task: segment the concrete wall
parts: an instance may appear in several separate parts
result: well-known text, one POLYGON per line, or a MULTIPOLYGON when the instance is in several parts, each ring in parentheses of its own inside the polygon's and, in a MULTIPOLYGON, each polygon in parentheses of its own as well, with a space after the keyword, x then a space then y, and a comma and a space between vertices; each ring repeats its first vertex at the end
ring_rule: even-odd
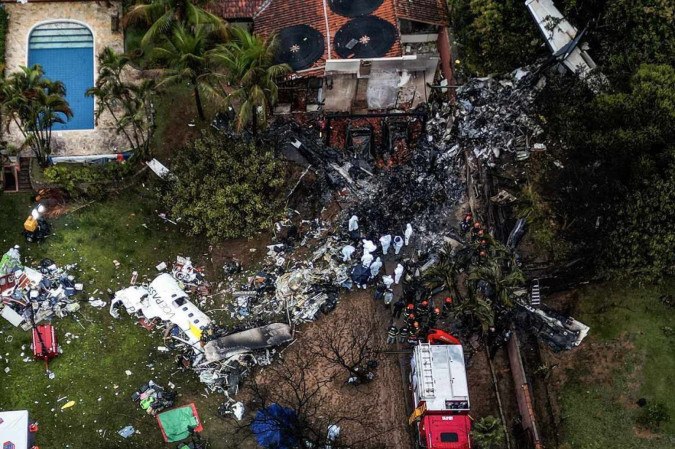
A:
MULTIPOLYGON (((121 14, 121 2, 73 1, 75 2, 3 3, 9 15, 9 26, 6 45, 6 73, 8 74, 27 64, 28 38, 31 31, 35 26, 46 22, 58 20, 71 20, 79 22, 87 26, 92 30, 94 37, 95 64, 94 69, 95 79, 97 74, 96 56, 107 46, 121 52, 124 44, 122 31, 113 32, 111 28, 111 17, 121 14)), ((108 114, 104 114, 92 130, 78 130, 54 132, 53 136, 52 153, 56 155, 79 155, 109 153, 116 148, 121 150, 126 148, 127 144, 124 138, 116 134, 112 119, 108 114)), ((20 146, 23 140, 17 130, 10 129, 10 135, 6 137, 10 145, 20 146)))

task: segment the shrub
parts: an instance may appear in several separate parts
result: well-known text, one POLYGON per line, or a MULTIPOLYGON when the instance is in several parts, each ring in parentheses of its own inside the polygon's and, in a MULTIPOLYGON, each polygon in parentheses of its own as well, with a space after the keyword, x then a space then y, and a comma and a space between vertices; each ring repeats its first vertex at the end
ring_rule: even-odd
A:
POLYGON ((471 432, 471 436, 472 440, 477 447, 481 449, 502 449, 505 445, 505 434, 500 421, 498 418, 491 416, 486 416, 475 423, 471 432))
POLYGON ((47 181, 57 185, 67 192, 71 197, 78 199, 88 199, 97 200, 105 198, 111 189, 133 173, 134 167, 132 164, 107 163, 102 165, 71 165, 65 164, 52 166, 45 169, 44 174, 47 181))
POLYGON ((204 234, 212 242, 228 238, 246 237, 271 226, 283 205, 281 189, 284 185, 283 166, 275 157, 272 149, 258 147, 253 143, 204 131, 199 139, 177 153, 172 163, 172 171, 175 175, 162 194, 162 200, 173 216, 179 218, 189 234, 204 234))
POLYGON ((670 421, 670 415, 666 406, 662 403, 655 403, 641 409, 640 413, 637 418, 637 422, 642 426, 653 430, 657 430, 661 424, 670 421))

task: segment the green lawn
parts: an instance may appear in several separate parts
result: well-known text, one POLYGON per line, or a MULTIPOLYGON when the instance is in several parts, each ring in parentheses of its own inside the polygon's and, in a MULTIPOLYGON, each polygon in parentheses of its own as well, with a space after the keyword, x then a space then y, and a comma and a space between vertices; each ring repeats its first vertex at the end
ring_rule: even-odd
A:
MULTIPOLYGON (((4 409, 28 409, 40 425, 38 441, 41 448, 165 448, 154 418, 145 414, 129 397, 136 388, 151 379, 165 386, 170 381, 179 386, 178 404, 194 401, 206 419, 207 433, 220 434, 224 426, 213 416, 220 399, 212 395, 206 400, 195 374, 176 372, 172 355, 157 352, 163 340, 158 332, 151 333, 139 326, 124 312, 120 320, 112 319, 106 309, 98 310, 83 302, 81 313, 53 321, 64 353, 49 366, 56 376, 53 380, 48 379, 40 362, 22 360, 30 355, 30 334, 14 328, 0 318, 1 359, 0 364, 0 406, 4 409), (142 432, 125 441, 115 432, 129 423, 142 432), (61 411, 60 406, 71 400, 77 401, 74 407, 61 411), (5 366, 10 368, 9 374, 4 373, 5 366)), ((190 255, 198 263, 204 263, 205 245, 198 239, 188 238, 160 220, 154 212, 154 202, 146 190, 125 192, 118 198, 89 206, 59 219, 54 224, 54 235, 41 244, 26 244, 20 234, 22 223, 32 207, 28 195, 0 194, 0 251, 4 252, 15 243, 20 243, 22 255, 32 264, 48 256, 60 265, 78 263, 77 279, 85 283, 86 298, 97 290, 96 296, 109 302, 109 292, 128 285, 132 270, 138 270, 140 278, 156 275, 155 265, 162 261, 169 263, 178 255, 190 255), (114 268, 113 259, 122 263, 119 269, 114 268)), ((212 447, 227 447, 218 443, 212 447)))
POLYGON ((608 374, 610 380, 592 377, 594 363, 601 363, 602 354, 587 354, 586 360, 576 366, 562 392, 565 441, 575 449, 605 448, 620 449, 673 448, 675 444, 675 384, 672 379, 675 372, 675 337, 666 335, 662 329, 666 326, 675 329, 674 310, 662 304, 657 298, 664 293, 675 294, 675 279, 669 279, 662 285, 654 287, 627 287, 619 283, 588 287, 581 292, 580 311, 576 317, 591 327, 590 337, 581 345, 599 344, 592 347, 604 352, 602 344, 617 351, 616 363, 611 365, 611 370, 608 374), (640 409, 634 404, 638 398, 646 398, 648 403, 663 402, 669 409, 671 420, 655 433, 643 432, 636 428, 635 419, 640 409))

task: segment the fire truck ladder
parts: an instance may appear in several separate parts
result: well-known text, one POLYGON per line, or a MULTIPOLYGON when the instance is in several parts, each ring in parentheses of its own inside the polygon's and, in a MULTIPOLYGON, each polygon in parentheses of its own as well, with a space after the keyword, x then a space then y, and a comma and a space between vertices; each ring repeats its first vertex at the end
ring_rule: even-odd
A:
POLYGON ((432 358, 431 345, 428 343, 420 343, 420 358, 419 363, 420 367, 421 381, 422 388, 426 397, 434 397, 435 393, 433 372, 432 363, 432 358))
POLYGON ((532 284, 531 289, 530 299, 530 303, 532 307, 539 307, 541 303, 540 286, 539 280, 535 279, 532 284))

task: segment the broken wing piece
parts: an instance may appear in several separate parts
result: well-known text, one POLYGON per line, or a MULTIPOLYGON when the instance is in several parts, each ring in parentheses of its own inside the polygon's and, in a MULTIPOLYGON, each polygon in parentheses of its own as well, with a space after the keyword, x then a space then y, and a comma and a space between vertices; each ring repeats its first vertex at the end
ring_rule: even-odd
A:
POLYGON ((228 335, 215 340, 210 341, 204 345, 205 357, 208 362, 216 362, 238 354, 280 345, 288 342, 292 340, 291 329, 289 325, 282 323, 275 323, 265 326, 256 328, 228 335))
POLYGON ((555 6, 552 0, 526 0, 526 5, 542 33, 553 55, 559 59, 569 70, 583 78, 596 67, 595 63, 579 43, 581 37, 577 31, 555 6))

